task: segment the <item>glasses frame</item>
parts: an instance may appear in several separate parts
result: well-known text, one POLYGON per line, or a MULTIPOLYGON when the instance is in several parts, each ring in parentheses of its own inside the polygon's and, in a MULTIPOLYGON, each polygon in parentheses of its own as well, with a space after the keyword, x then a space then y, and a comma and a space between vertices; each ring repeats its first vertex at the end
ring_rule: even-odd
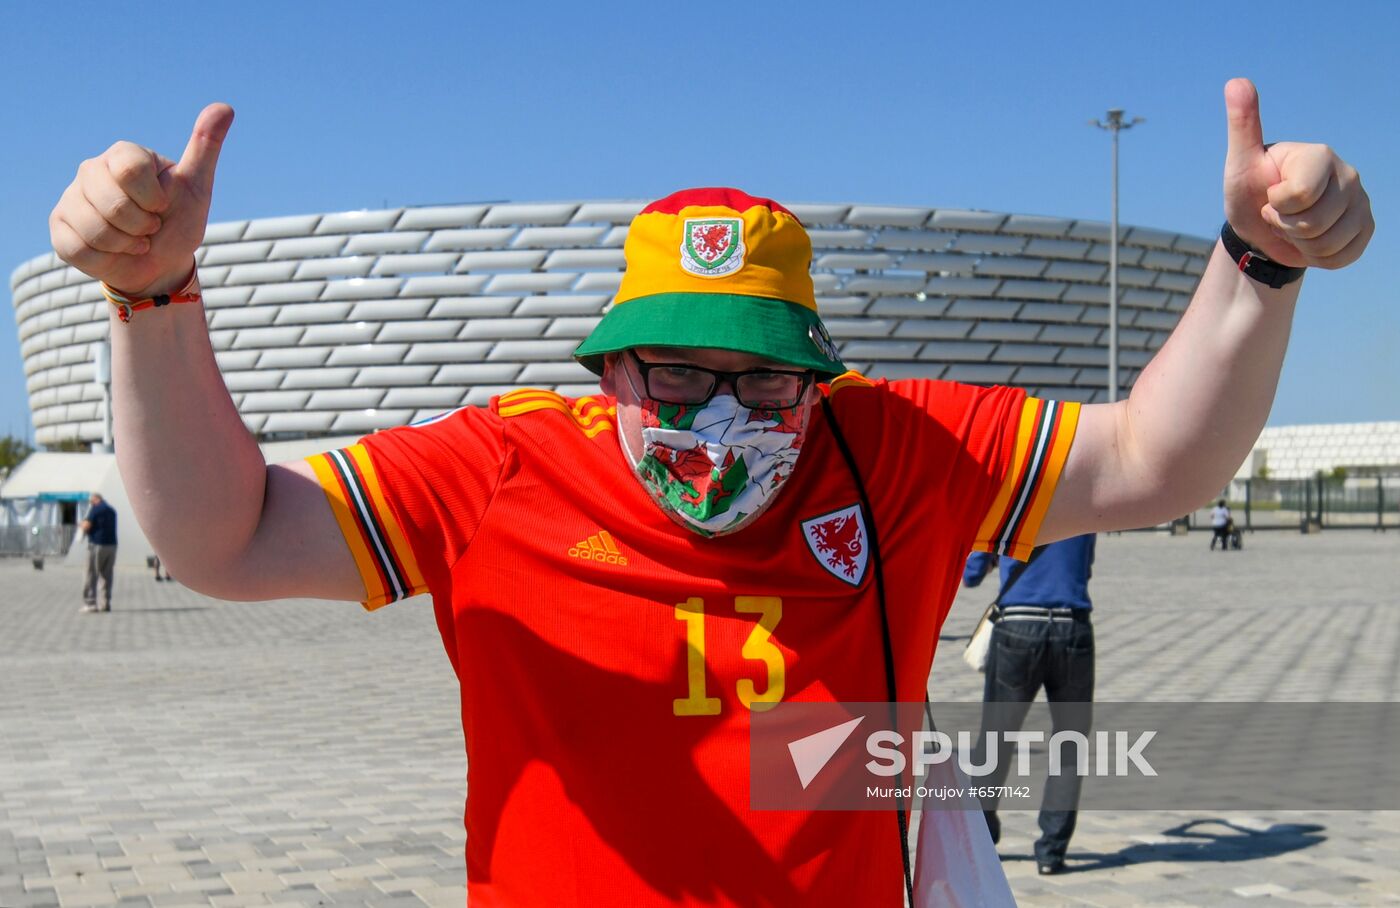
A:
POLYGON ((751 409, 787 409, 798 405, 806 395, 816 377, 814 370, 789 370, 769 368, 758 368, 734 371, 717 370, 682 362, 651 362, 643 360, 632 348, 625 351, 630 355, 637 367, 642 380, 643 388, 648 397, 661 403, 676 406, 704 406, 714 398, 724 383, 728 382, 740 404, 751 409), (696 401, 681 401, 669 400, 653 393, 650 381, 650 372, 656 368, 681 368, 707 374, 715 379, 713 386, 703 399, 696 401), (802 382, 793 401, 782 406, 756 406, 746 401, 740 395, 738 383, 740 378, 752 374, 796 376, 802 382))

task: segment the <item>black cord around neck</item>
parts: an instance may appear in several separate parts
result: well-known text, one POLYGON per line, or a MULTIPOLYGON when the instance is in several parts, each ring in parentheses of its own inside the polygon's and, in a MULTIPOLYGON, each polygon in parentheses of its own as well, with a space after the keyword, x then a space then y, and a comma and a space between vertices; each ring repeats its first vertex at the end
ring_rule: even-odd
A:
MULTIPOLYGON (((898 692, 891 632, 886 602, 885 587, 876 521, 865 487, 853 456, 841 431, 828 397, 822 396, 821 403, 826 420, 832 430, 832 435, 853 479, 858 495, 870 544, 870 558, 874 574, 881 625, 884 668, 893 729, 898 730, 898 692)), ((908 818, 906 814, 901 772, 895 778, 896 814, 905 887, 910 906, 913 906, 913 880, 909 846, 908 818)))

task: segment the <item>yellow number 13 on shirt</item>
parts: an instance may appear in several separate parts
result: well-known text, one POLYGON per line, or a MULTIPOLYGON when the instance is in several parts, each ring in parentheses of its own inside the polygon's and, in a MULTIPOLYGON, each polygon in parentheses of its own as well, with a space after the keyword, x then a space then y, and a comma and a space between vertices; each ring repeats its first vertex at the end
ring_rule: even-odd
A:
MULTIPOLYGON (((735 598, 734 611, 745 614, 757 614, 760 618, 740 650, 742 658, 763 662, 767 670, 767 686, 761 693, 751 679, 739 679, 736 686, 740 702, 748 709, 758 711, 770 708, 782 699, 785 691, 785 663, 781 652, 770 638, 781 617, 782 603, 779 597, 741 596, 735 598)), ((719 715, 721 706, 720 698, 706 696, 706 673, 704 603, 700 597, 693 597, 675 605, 675 618, 686 623, 687 675, 688 697, 673 700, 673 713, 678 716, 696 716, 719 715)))

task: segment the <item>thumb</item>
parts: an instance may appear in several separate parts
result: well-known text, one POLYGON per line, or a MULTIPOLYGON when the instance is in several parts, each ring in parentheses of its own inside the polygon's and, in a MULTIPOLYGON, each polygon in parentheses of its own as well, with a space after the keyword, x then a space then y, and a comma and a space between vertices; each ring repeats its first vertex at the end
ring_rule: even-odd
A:
POLYGON ((223 142, 234 119, 234 111, 228 104, 214 103, 206 107, 197 119, 185 150, 176 168, 181 175, 195 181, 207 195, 212 189, 216 167, 223 142))
POLYGON ((1227 168, 1246 168, 1260 155, 1265 152, 1259 110, 1259 97, 1254 85, 1248 79, 1236 78, 1227 83, 1224 91, 1228 124, 1227 168))

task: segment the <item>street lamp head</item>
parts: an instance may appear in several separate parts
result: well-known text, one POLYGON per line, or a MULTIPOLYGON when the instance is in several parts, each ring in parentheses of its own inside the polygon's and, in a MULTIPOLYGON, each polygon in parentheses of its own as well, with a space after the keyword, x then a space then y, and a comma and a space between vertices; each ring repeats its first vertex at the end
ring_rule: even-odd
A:
POLYGON ((1107 110, 1107 117, 1106 121, 1095 119, 1088 121, 1089 125, 1116 133, 1124 129, 1146 122, 1144 117, 1134 117, 1130 120, 1125 120, 1123 109, 1116 108, 1107 110))

